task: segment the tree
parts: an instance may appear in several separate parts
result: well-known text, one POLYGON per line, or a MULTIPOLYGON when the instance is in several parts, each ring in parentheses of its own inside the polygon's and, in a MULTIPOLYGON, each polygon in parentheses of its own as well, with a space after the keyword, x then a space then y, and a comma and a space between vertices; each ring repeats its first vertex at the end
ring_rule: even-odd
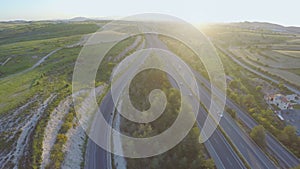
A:
POLYGON ((277 136, 280 141, 285 144, 288 144, 289 140, 289 138, 287 134, 285 132, 281 131, 278 135, 279 136, 277 136))
POLYGON ((247 96, 243 96, 243 104, 247 107, 249 108, 254 106, 255 105, 255 101, 253 100, 255 100, 253 95, 249 94, 245 95, 247 96))
POLYGON ((265 130, 263 126, 261 125, 259 125, 255 127, 251 130, 250 136, 258 145, 264 148, 265 148, 266 144, 265 137, 266 137, 265 134, 265 130))
POLYGON ((297 138, 298 140, 296 133, 296 128, 292 126, 289 125, 285 127, 283 131, 283 132, 287 134, 289 141, 290 144, 297 142, 297 138))

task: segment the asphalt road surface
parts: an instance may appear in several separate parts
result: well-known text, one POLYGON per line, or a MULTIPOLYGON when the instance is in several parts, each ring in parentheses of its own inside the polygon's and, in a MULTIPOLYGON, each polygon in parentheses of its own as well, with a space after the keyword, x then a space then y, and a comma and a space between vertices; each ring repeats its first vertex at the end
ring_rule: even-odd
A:
MULTIPOLYGON (((231 141, 235 146, 247 162, 251 168, 276 168, 276 166, 265 154, 251 139, 246 133, 239 128, 239 127, 227 113, 225 113, 219 124, 221 128, 225 131, 226 135, 230 138, 231 141)), ((199 88, 199 92, 201 97, 201 102, 208 107, 207 105, 210 105, 210 96, 206 90, 199 84, 198 83, 199 88)), ((156 44, 153 46, 157 48, 167 49, 167 47, 157 38, 153 38, 152 43, 152 44, 156 44)), ((224 155, 226 153, 222 153, 222 148, 219 152, 220 156, 224 155)), ((168 64, 168 61, 165 61, 165 64, 168 64)), ((184 80, 183 76, 180 78, 184 80)), ((185 83, 189 84, 189 81, 185 83)), ((234 161, 234 158, 230 160, 234 161)), ((176 71, 175 69, 174 67, 174 71, 176 71)), ((200 111, 200 113, 202 112, 204 111, 200 111)), ((216 158, 215 161, 217 161, 216 158)))
MULTIPOLYGON (((98 146, 95 142, 90 139, 88 139, 86 150, 85 163, 85 168, 88 169, 107 169, 111 166, 107 163, 111 161, 110 157, 110 153, 98 146)), ((101 102, 100 109, 105 119, 108 123, 111 121, 112 116, 111 114, 114 110, 115 106, 110 92, 108 92, 101 102)), ((103 132, 98 132, 102 134, 100 137, 106 137, 108 136, 107 131, 103 132)))
MULTIPOLYGON (((239 157, 236 154, 221 132, 217 129, 215 133, 211 137, 208 141, 205 142, 205 145, 209 151, 211 156, 215 161, 217 168, 239 168, 243 169, 246 168, 239 157)), ((107 152, 94 143, 90 138, 88 141, 86 152, 86 156, 85 169, 107 169, 107 158, 111 154, 107 155, 107 152)), ((106 112, 103 114, 107 122, 112 121, 109 119, 113 116, 110 115, 114 108, 114 104, 110 92, 104 97, 104 99, 100 106, 101 112, 106 112)), ((155 47, 162 42, 155 36, 146 36, 146 42, 148 47, 155 47)), ((202 107, 199 111, 199 115, 197 119, 199 128, 204 122, 205 118, 207 114, 202 107)), ((129 73, 135 69, 128 69, 129 73)), ((143 60, 138 61, 143 63, 143 60)), ((124 79, 125 82, 128 79, 124 79)))
MULTIPOLYGON (((249 137, 246 133, 240 129, 238 125, 233 121, 229 115, 225 113, 220 123, 221 127, 237 148, 238 150, 246 160, 249 165, 253 168, 277 168, 274 164, 260 149, 249 137)), ((217 168, 245 168, 245 167, 230 145, 220 131, 217 129, 213 134, 208 141, 204 143, 210 154, 215 161, 217 168)), ((91 169, 94 168, 101 169, 108 168, 107 161, 109 156, 106 151, 100 148, 93 142, 89 140, 87 145, 86 162, 85 168, 91 169)), ((281 155, 282 159, 278 158, 285 163, 289 163, 291 165, 298 164, 297 159, 296 160, 288 158, 291 154, 278 144, 274 138, 268 135, 267 138, 268 144, 275 147, 280 146, 275 151, 275 153, 281 155)), ((102 102, 100 106, 101 112, 105 112, 104 115, 105 119, 109 122, 111 117, 111 113, 114 108, 114 104, 111 97, 110 93, 108 93, 102 102)), ((155 36, 146 37, 147 48, 159 48, 166 49, 165 45, 155 36)), ((199 113, 197 118, 198 126, 201 128, 205 119, 206 119, 207 114, 204 109, 200 108, 199 113)), ((200 94, 207 96, 203 101, 205 105, 210 104, 210 98, 207 92, 204 88, 200 88, 200 94)), ((243 119, 247 119, 249 124, 253 127, 256 124, 250 119, 246 115, 243 119)), ((238 112, 239 117, 242 117, 244 113, 242 111, 238 112)), ((232 102, 230 106, 235 106, 232 102)))
MULTIPOLYGON (((267 131, 266 139, 267 147, 277 159, 281 167, 286 168, 291 168, 300 165, 300 163, 299 159, 288 150, 277 140, 268 132, 267 131)), ((247 127, 251 129, 256 126, 259 125, 256 121, 245 112, 242 110, 228 98, 226 100, 226 105, 237 112, 237 115, 247 127)), ((198 73, 194 72, 196 78, 209 89, 210 89, 210 82, 198 73)), ((222 95, 224 95, 220 90, 216 89, 217 95, 218 96, 222 97, 222 95)), ((207 91, 204 95, 208 95, 207 91)))

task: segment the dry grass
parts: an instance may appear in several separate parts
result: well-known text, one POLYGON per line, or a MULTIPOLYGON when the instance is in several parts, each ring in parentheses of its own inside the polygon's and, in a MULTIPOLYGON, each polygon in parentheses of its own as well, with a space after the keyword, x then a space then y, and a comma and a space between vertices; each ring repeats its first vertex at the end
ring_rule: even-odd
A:
POLYGON ((299 58, 300 60, 300 51, 290 50, 274 50, 277 52, 281 53, 285 55, 290 55, 288 56, 299 58))
POLYGON ((300 84, 300 77, 297 72, 291 71, 294 70, 298 71, 297 68, 299 68, 300 62, 299 58, 298 60, 288 61, 288 57, 285 58, 287 60, 284 62, 280 62, 285 59, 280 57, 281 61, 276 61, 277 58, 275 56, 273 61, 271 58, 263 57, 256 53, 253 53, 244 49, 234 48, 235 49, 230 49, 231 52, 238 57, 242 59, 247 63, 255 67, 268 72, 274 75, 280 76, 281 78, 286 80, 293 84, 298 85, 300 84), (271 62, 275 62, 272 65, 271 62), (259 58, 259 60, 256 59, 259 58), (277 63, 277 68, 276 66, 277 63))

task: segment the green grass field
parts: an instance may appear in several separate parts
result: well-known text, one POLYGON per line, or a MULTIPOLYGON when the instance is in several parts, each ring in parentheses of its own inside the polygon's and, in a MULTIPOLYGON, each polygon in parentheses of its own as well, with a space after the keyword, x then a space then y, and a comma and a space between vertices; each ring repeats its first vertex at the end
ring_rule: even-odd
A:
POLYGON ((72 23, 56 22, 47 22, 41 21, 39 22, 31 22, 20 24, 12 24, 0 23, 0 45, 12 43, 28 41, 37 40, 43 40, 53 38, 58 38, 72 36, 77 35, 81 35, 94 32, 100 28, 94 23, 84 22, 80 23, 76 22, 72 23))

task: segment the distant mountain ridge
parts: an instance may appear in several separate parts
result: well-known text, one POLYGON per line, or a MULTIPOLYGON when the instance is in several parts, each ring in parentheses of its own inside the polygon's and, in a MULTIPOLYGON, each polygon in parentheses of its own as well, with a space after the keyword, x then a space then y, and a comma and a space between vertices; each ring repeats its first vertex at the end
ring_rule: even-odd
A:
POLYGON ((67 19, 69 21, 76 21, 74 22, 79 21, 77 22, 85 21, 92 20, 92 19, 85 17, 73 17, 75 18, 67 19))
MULTIPOLYGON (((246 21, 244 22, 238 22, 228 23, 224 23, 224 25, 229 25, 238 27, 246 29, 259 30, 270 30, 274 32, 283 33, 295 33, 300 34, 300 27, 292 26, 288 26, 288 27, 277 24, 265 22, 250 22, 246 21)), ((97 17, 93 18, 83 17, 73 17, 75 18, 67 19, 63 19, 45 20, 41 20, 39 21, 58 22, 75 22, 94 21, 100 21, 104 20, 108 21, 110 20, 114 20, 121 17, 97 17)), ((36 21, 20 20, 13 20, 11 21, 0 21, 0 23, 29 23, 34 22, 36 21)), ((211 24, 214 25, 214 23, 211 24)))
POLYGON ((75 18, 67 19, 54 19, 48 20, 50 19, 40 20, 18 20, 4 21, 0 21, 0 23, 23 23, 40 22, 76 22, 93 21, 102 21, 113 20, 118 17, 98 17, 94 18, 82 17, 73 17, 75 18))
POLYGON ((297 27, 293 26, 287 27, 277 24, 270 23, 266 22, 241 22, 237 23, 231 23, 234 25, 242 28, 253 29, 270 30, 275 32, 286 33, 300 33, 300 27, 297 27))

